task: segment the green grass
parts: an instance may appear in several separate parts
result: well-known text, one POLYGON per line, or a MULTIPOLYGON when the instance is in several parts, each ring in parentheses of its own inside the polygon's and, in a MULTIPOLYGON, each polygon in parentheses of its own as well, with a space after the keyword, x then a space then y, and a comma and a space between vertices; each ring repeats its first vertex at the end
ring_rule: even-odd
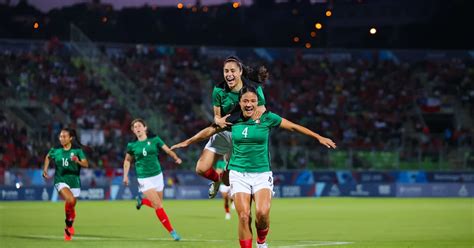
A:
MULTIPOLYGON (((299 199, 274 199, 271 214, 271 225, 268 241, 270 247, 321 247, 380 248, 423 247, 427 248, 446 247, 453 248, 457 247, 474 248, 473 216, 474 212, 474 200, 466 198, 462 199, 432 198, 425 199, 329 198, 301 198, 299 199), (323 241, 351 242, 344 245, 329 245, 323 241)), ((184 239, 179 242, 172 241, 169 235, 157 220, 153 211, 145 206, 139 211, 135 210, 133 201, 80 201, 77 207, 76 234, 73 241, 65 244, 62 235, 64 215, 63 203, 39 202, 0 202, 0 247, 33 247, 37 248, 62 247, 238 247, 237 234, 237 219, 234 211, 232 220, 226 222, 221 200, 178 201, 166 199, 165 208, 172 223, 184 239)))

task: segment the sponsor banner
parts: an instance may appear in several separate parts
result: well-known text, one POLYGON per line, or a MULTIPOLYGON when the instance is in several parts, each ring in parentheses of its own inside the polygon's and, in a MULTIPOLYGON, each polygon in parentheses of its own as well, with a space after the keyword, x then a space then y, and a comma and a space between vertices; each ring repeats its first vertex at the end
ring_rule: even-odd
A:
POLYGON ((397 179, 396 180, 397 183, 425 183, 427 182, 426 173, 423 171, 400 171, 396 176, 397 179))
POLYGON ((335 171, 315 171, 314 174, 314 181, 319 182, 333 183, 337 183, 338 181, 337 176, 335 171))
POLYGON ((377 183, 365 184, 340 184, 320 183, 315 184, 315 197, 328 196, 335 197, 339 196, 362 197, 390 197, 395 196, 395 184, 381 184, 377 183))
MULTIPOLYGON (((474 197, 474 183, 439 183, 391 184, 377 183, 355 184, 337 184, 322 182, 310 185, 286 185, 274 186, 274 197, 281 197, 285 198, 298 197, 337 197, 341 196, 346 197, 474 197)), ((45 201, 58 201, 59 197, 57 191, 52 187, 22 187, 18 188, 12 187, 0 187, 0 201, 7 201, 28 200, 45 201)), ((125 186, 113 185, 109 187, 104 187, 82 188, 79 199, 84 200, 132 200, 139 194, 136 186, 125 186)), ((208 186, 178 186, 176 187, 166 187, 164 191, 164 197, 168 199, 208 199, 208 186)), ((217 197, 221 197, 219 193, 217 197)))
POLYGON ((210 181, 198 175, 194 172, 190 171, 185 171, 171 172, 171 171, 164 174, 165 178, 165 182, 167 185, 168 178, 171 178, 175 180, 175 183, 179 183, 181 185, 196 185, 207 186, 210 181))
POLYGON ((288 185, 293 184, 294 178, 295 178, 295 174, 294 172, 282 171, 275 171, 277 172, 273 172, 273 175, 274 185, 288 185))
POLYGON ((363 184, 347 185, 343 185, 343 187, 341 187, 341 191, 345 196, 360 197, 387 197, 394 196, 395 194, 395 188, 394 184, 386 184, 372 183, 370 184, 363 184))
POLYGON ((427 181, 430 182, 434 182, 453 183, 474 183, 474 172, 428 172, 426 173, 427 181))
POLYGON ((309 170, 305 170, 301 171, 298 171, 294 173, 293 177, 294 179, 291 184, 302 185, 313 185, 315 182, 313 174, 313 171, 309 170))
POLYGON ((22 187, 18 188, 14 187, 0 187, 0 200, 4 201, 27 200, 31 201, 36 200, 49 201, 53 193, 53 187, 22 187))
POLYGON ((208 198, 208 191, 209 187, 205 186, 178 186, 176 189, 175 193, 176 199, 204 199, 208 198))
POLYGON ((357 183, 394 183, 395 181, 396 176, 389 172, 353 172, 353 177, 357 183))
POLYGON ((283 186, 274 186, 273 191, 274 191, 274 195, 272 196, 280 198, 282 197, 286 198, 299 197, 313 197, 315 194, 315 189, 314 185, 287 185, 283 186))
POLYGON ((355 180, 352 175, 352 172, 348 170, 338 170, 340 171, 336 171, 337 178, 338 180, 338 184, 342 185, 346 184, 349 185, 357 183, 355 181, 355 180))
POLYGON ((109 187, 92 187, 88 188, 81 188, 81 192, 79 197, 77 197, 81 200, 103 200, 110 199, 110 194, 109 187))
POLYGON ((431 183, 429 184, 397 184, 396 195, 398 197, 474 197, 474 184, 445 183, 431 183))
MULTIPOLYGON (((326 171, 297 170, 293 171, 274 171, 274 185, 313 185, 320 182, 330 183, 345 184, 384 183, 425 183, 429 182, 438 183, 474 183, 474 172, 429 172, 413 170, 414 171, 396 171, 392 172, 372 171, 354 171, 348 170, 326 171)), ((0 182, 3 178, 4 186, 14 187, 17 185, 24 187, 53 187, 53 178, 45 181, 42 177, 42 169, 16 169, 4 170, 3 177, 0 175, 0 182)), ((110 187, 110 185, 122 185, 123 177, 123 169, 118 168, 111 170, 82 169, 80 178, 83 187, 110 187)), ((191 171, 168 171, 164 173, 164 182, 167 187, 180 185, 185 186, 207 186, 210 181, 191 171)), ((135 173, 132 169, 129 176, 131 182, 136 184, 136 178, 135 173)), ((54 169, 47 171, 52 178, 54 175, 54 169)))
POLYGON ((139 191, 138 190, 138 185, 131 185, 127 186, 119 185, 111 185, 110 188, 110 200, 130 200, 135 199, 138 195, 139 191))

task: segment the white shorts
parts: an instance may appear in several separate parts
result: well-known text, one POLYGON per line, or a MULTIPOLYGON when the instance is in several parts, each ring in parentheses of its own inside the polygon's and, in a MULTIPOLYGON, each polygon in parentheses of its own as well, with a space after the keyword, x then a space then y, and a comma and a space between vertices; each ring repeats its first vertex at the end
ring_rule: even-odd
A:
POLYGON ((273 177, 271 171, 267 172, 259 172, 255 173, 239 172, 232 170, 230 170, 229 178, 231 190, 232 197, 236 193, 245 193, 253 195, 257 192, 262 189, 270 189, 273 194, 273 177))
POLYGON ((143 178, 139 178, 138 177, 139 191, 143 193, 144 192, 151 189, 154 189, 159 192, 162 192, 164 188, 164 185, 163 174, 161 173, 157 175, 152 177, 143 178))
POLYGON ((230 186, 227 186, 222 183, 221 183, 219 187, 219 191, 222 193, 230 193, 230 186))
POLYGON ((229 131, 224 131, 213 135, 205 145, 205 149, 207 149, 214 153, 221 155, 230 155, 230 154, 232 150, 232 143, 231 132, 229 131))
POLYGON ((75 198, 79 197, 81 190, 80 188, 70 188, 70 186, 68 184, 64 183, 58 183, 54 185, 55 187, 58 192, 58 193, 64 188, 69 188, 75 198))

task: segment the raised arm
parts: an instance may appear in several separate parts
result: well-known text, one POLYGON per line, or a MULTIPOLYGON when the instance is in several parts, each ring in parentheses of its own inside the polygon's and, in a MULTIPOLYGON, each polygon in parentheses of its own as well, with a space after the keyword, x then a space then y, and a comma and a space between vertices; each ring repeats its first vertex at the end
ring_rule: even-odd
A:
POLYGON ((133 156, 132 156, 129 154, 127 152, 123 163, 123 183, 124 185, 128 185, 129 183, 128 175, 132 160, 133 160, 133 156))
POLYGON ((176 153, 170 149, 167 145, 164 145, 160 148, 163 149, 168 155, 168 156, 172 157, 176 164, 178 164, 178 165, 182 163, 182 161, 176 153))
POLYGON ((184 148, 192 144, 205 140, 209 138, 213 135, 224 130, 218 126, 214 125, 212 125, 200 131, 192 137, 186 140, 174 145, 169 149, 173 150, 179 148, 184 148))
POLYGON ((318 134, 303 126, 294 123, 284 118, 283 117, 280 126, 282 128, 290 131, 293 132, 295 131, 300 133, 311 137, 318 140, 319 142, 320 143, 328 148, 336 148, 336 144, 330 139, 322 136, 318 134))

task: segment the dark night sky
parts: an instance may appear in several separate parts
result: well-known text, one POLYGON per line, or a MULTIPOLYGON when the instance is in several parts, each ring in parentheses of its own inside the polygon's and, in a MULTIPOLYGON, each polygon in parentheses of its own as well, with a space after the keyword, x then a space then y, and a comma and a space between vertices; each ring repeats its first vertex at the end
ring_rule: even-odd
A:
MULTIPOLYGON (((194 5, 196 2, 196 0, 136 0, 101 0, 102 3, 111 3, 115 9, 120 9, 124 7, 129 7, 133 6, 137 7, 142 6, 145 4, 151 5, 166 6, 176 6, 180 2, 184 4, 185 6, 189 4, 194 5)), ((69 6, 73 4, 91 1, 89 0, 28 0, 28 3, 36 7, 41 11, 46 12, 54 8, 57 8, 65 6, 69 6)), ((213 5, 220 4, 228 2, 234 2, 233 0, 201 0, 201 5, 213 5)), ((235 0, 235 2, 240 2, 245 5, 253 4, 253 0, 235 0)), ((16 5, 20 0, 12 0, 11 3, 16 5)))

